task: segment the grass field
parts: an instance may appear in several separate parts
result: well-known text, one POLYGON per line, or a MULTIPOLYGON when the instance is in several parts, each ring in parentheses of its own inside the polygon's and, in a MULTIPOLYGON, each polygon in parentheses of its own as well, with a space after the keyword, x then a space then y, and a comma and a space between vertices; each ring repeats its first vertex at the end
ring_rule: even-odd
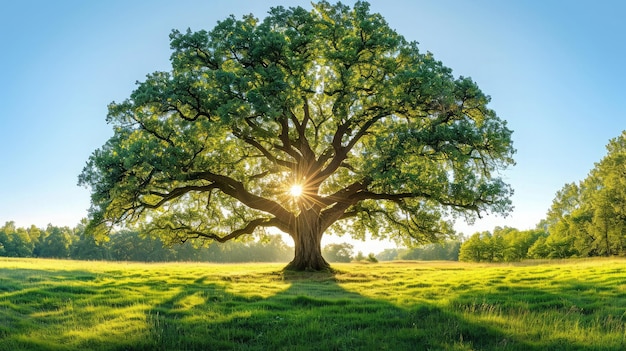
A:
POLYGON ((282 264, 151 264, 62 261, 31 259, 0 259, 0 350, 397 350, 626 350, 626 259, 582 260, 505 265, 488 265, 439 262, 425 263, 336 264, 337 273, 282 273, 282 264))

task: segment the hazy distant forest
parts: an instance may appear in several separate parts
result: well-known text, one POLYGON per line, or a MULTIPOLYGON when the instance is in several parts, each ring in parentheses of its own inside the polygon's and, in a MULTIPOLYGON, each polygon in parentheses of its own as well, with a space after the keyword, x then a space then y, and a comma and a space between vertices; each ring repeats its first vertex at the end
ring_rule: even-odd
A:
MULTIPOLYGON (((86 232, 84 222, 73 228, 52 226, 42 229, 35 226, 28 228, 17 228, 13 222, 7 222, 0 230, 0 256, 11 257, 32 257, 89 260, 135 261, 144 262, 177 261, 232 262, 286 262, 293 258, 293 247, 287 245, 280 235, 269 235, 261 239, 240 242, 214 243, 205 246, 200 242, 189 242, 172 245, 167 245, 157 238, 148 237, 132 231, 121 231, 112 235, 108 242, 98 242, 86 232)), ((387 250, 376 256, 372 254, 366 256, 361 252, 354 252, 352 245, 345 243, 327 245, 323 249, 324 258, 332 262, 345 262, 365 260, 371 261, 401 259, 442 260, 458 260, 460 241, 452 241, 444 244, 435 244, 413 249, 401 249, 387 250)))

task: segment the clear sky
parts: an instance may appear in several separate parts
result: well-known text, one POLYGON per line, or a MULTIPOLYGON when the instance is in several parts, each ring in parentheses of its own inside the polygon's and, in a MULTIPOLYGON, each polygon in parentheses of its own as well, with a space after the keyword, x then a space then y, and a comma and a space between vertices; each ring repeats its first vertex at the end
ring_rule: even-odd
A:
MULTIPOLYGON (((466 0, 371 0, 371 10, 381 13, 392 27, 408 39, 419 41, 421 51, 430 51, 457 75, 471 76, 492 99, 491 106, 513 131, 517 165, 501 175, 515 188, 513 213, 507 218, 489 216, 470 227, 462 223, 457 224, 457 229, 467 234, 506 225, 524 229, 533 228, 545 215, 556 193, 565 183, 582 180, 605 153, 605 144, 626 129, 626 23, 626 2, 619 0, 538 0, 534 1, 466 0)), ((242 0, 216 1, 109 0, 105 1, 64 0, 0 0, 0 71, 0 225, 12 219, 18 226, 45 225, 74 226, 84 217, 89 206, 89 191, 76 185, 78 176, 90 154, 113 134, 105 121, 107 103, 127 98, 138 80, 143 80, 146 74, 169 69, 169 34, 172 29, 211 29, 218 21, 233 13, 237 17, 250 13, 262 18, 272 5, 311 7, 308 1, 264 1, 242 0)), ((385 244, 370 247, 356 246, 366 252, 380 250, 385 244)))

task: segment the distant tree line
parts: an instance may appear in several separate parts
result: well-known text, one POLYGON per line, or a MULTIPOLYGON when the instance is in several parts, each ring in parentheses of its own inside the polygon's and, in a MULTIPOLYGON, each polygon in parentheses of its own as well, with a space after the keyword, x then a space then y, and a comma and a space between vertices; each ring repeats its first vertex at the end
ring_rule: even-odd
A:
MULTIPOLYGON (((16 227, 14 222, 8 221, 0 229, 0 257, 29 257, 86 260, 134 261, 143 262, 188 261, 213 262, 287 262, 293 258, 293 248, 284 242, 280 235, 268 235, 264 239, 245 242, 230 242, 207 245, 189 241, 185 243, 169 245, 158 238, 143 235, 134 231, 120 231, 111 235, 107 242, 98 242, 90 235, 85 232, 86 220, 82 222, 74 228, 49 225, 44 229, 34 226, 23 228, 16 227)), ((430 244, 416 249, 388 249, 377 255, 370 253, 366 256, 361 252, 355 252, 352 243, 332 243, 323 247, 322 254, 330 262, 346 262, 361 261, 376 262, 380 260, 458 260, 460 240, 441 244, 430 244)))
POLYGON ((323 257, 330 262, 344 262, 361 261, 378 262, 378 260, 373 252, 366 256, 360 250, 355 256, 353 245, 348 243, 332 243, 323 247, 322 252, 323 257))
MULTIPOLYGON (((285 243, 280 235, 269 235, 261 239, 245 242, 231 241, 224 243, 205 245, 201 242, 188 242, 168 245, 158 238, 143 235, 133 231, 121 231, 110 235, 108 242, 98 242, 85 231, 87 221, 83 221, 75 228, 48 225, 44 230, 34 226, 27 228, 19 228, 11 221, 0 227, 0 257, 29 257, 86 260, 134 261, 143 262, 189 261, 212 262, 287 262, 293 258, 293 248, 285 243)), ((323 256, 331 262, 377 261, 373 254, 365 256, 360 252, 354 254, 352 245, 347 243, 333 244, 323 247, 323 256)))
POLYGON ((404 260, 434 261, 437 260, 458 261, 461 244, 460 238, 439 243, 433 243, 414 248, 400 248, 386 249, 374 257, 381 261, 404 260))
POLYGON ((0 230, 0 256, 9 257, 29 257, 52 258, 86 260, 108 260, 154 262, 163 261, 195 261, 218 262, 288 262, 293 256, 293 248, 285 243, 280 235, 270 235, 260 240, 245 242, 233 242, 204 246, 197 242, 189 242, 173 245, 167 245, 157 238, 147 237, 131 231, 121 231, 110 236, 110 241, 99 243, 91 236, 85 233, 85 222, 80 223, 76 228, 60 227, 50 225, 45 229, 41 229, 35 226, 28 228, 17 228, 13 222, 7 222, 0 230))
POLYGON ((479 232, 472 235, 460 246, 459 261, 484 262, 512 262, 519 261, 530 258, 542 258, 537 256, 534 247, 535 243, 539 240, 546 237, 547 233, 541 229, 521 231, 517 229, 508 227, 496 227, 493 232, 489 231, 479 232))

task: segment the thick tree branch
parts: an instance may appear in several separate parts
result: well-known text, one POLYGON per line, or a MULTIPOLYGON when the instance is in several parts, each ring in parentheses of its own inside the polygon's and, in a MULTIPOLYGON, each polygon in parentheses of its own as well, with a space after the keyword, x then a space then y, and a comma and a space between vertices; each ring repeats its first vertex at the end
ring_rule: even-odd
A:
POLYGON ((351 198, 360 191, 365 190, 371 181, 370 179, 365 179, 358 181, 354 182, 340 190, 332 194, 327 196, 320 199, 320 203, 325 206, 329 206, 335 203, 352 203, 351 198))
POLYGON ((341 219, 355 216, 361 211, 357 209, 346 213, 346 210, 360 202, 365 200, 388 201, 396 202, 399 206, 404 206, 403 200, 410 199, 426 199, 437 202, 441 205, 459 209, 474 211, 480 216, 480 204, 490 204, 490 201, 481 197, 469 203, 460 202, 453 199, 437 198, 430 194, 424 192, 388 193, 377 193, 365 190, 370 181, 366 179, 360 182, 356 182, 333 194, 319 200, 325 206, 331 206, 322 212, 322 221, 329 226, 335 221, 341 219))
POLYGON ((144 130, 153 136, 160 140, 165 141, 169 145, 173 147, 175 147, 175 143, 174 142, 171 138, 171 134, 166 136, 162 135, 155 129, 149 128, 145 122, 138 118, 136 118, 133 114, 133 119, 138 123, 142 130, 144 130))
POLYGON ((204 238, 217 241, 223 243, 247 234, 252 234, 257 227, 277 227, 281 230, 284 226, 277 218, 258 218, 248 222, 246 226, 240 229, 235 230, 228 234, 223 236, 213 233, 197 230, 187 225, 175 227, 173 224, 169 223, 166 226, 152 229, 148 232, 153 232, 159 230, 166 230, 174 233, 181 232, 183 233, 183 240, 204 238))
POLYGON ((307 99, 305 97, 303 105, 303 120, 301 124, 294 114, 290 110, 291 119, 295 126, 298 136, 296 143, 300 152, 306 160, 310 160, 315 158, 315 155, 306 136, 306 127, 311 118, 310 114, 310 110, 307 99))
POLYGON ((292 162, 280 159, 274 155, 258 141, 248 136, 244 136, 241 132, 237 131, 233 131, 233 134, 241 140, 257 149, 260 153, 270 161, 280 166, 285 167, 291 170, 295 169, 296 165, 292 162))
MULTIPOLYGON (((349 141, 343 147, 342 142, 343 138, 351 132, 353 127, 352 123, 354 119, 361 119, 356 117, 344 123, 338 127, 336 132, 333 137, 332 144, 334 152, 331 161, 319 173, 318 178, 322 181, 329 177, 332 174, 343 164, 349 153, 354 147, 368 132, 371 127, 382 118, 388 115, 388 111, 382 111, 371 117, 363 124, 349 141)), ((323 153, 318 160, 321 169, 321 165, 331 158, 331 153, 323 153)), ((372 107, 366 111, 368 112, 380 110, 378 107, 372 107)))
POLYGON ((480 210, 479 203, 483 203, 487 204, 490 203, 487 199, 479 198, 470 203, 456 202, 454 200, 436 197, 430 194, 422 192, 401 193, 393 194, 375 193, 373 192, 363 191, 356 194, 351 198, 354 202, 354 203, 368 199, 375 200, 385 200, 397 202, 406 199, 418 199, 420 198, 434 201, 442 205, 460 209, 470 210, 479 213, 480 210))
MULTIPOLYGON (((371 118, 366 122, 362 126, 355 135, 347 144, 345 148, 349 151, 351 150, 362 137, 366 135, 370 128, 377 122, 384 117, 389 114, 386 112, 382 112, 371 118)), ((381 109, 378 107, 373 107, 369 110, 376 110, 381 109)))
POLYGON ((193 175, 194 178, 201 179, 211 182, 215 186, 224 193, 236 199, 250 208, 272 214, 279 220, 285 223, 293 223, 294 215, 277 202, 266 198, 255 195, 247 191, 242 183, 232 178, 223 175, 215 174, 211 172, 201 172, 193 175))
POLYGON ((302 158, 301 154, 294 146, 289 136, 289 125, 287 117, 281 117, 278 122, 281 128, 280 132, 279 137, 281 144, 275 144, 274 147, 286 153, 292 157, 296 162, 300 162, 302 158))
POLYGON ((325 207, 332 205, 332 207, 328 208, 321 213, 321 219, 322 227, 326 229, 336 221, 340 219, 348 208, 360 201, 353 201, 352 198, 360 191, 366 189, 370 181, 369 178, 361 181, 353 183, 333 194, 321 199, 320 202, 325 207))
POLYGON ((166 193, 155 191, 148 191, 148 194, 151 195, 157 196, 162 199, 157 202, 152 204, 141 200, 140 201, 141 206, 148 209, 155 209, 160 207, 169 201, 180 197, 190 192, 205 192, 210 191, 217 188, 217 186, 213 184, 209 185, 203 186, 187 186, 176 188, 166 193))

